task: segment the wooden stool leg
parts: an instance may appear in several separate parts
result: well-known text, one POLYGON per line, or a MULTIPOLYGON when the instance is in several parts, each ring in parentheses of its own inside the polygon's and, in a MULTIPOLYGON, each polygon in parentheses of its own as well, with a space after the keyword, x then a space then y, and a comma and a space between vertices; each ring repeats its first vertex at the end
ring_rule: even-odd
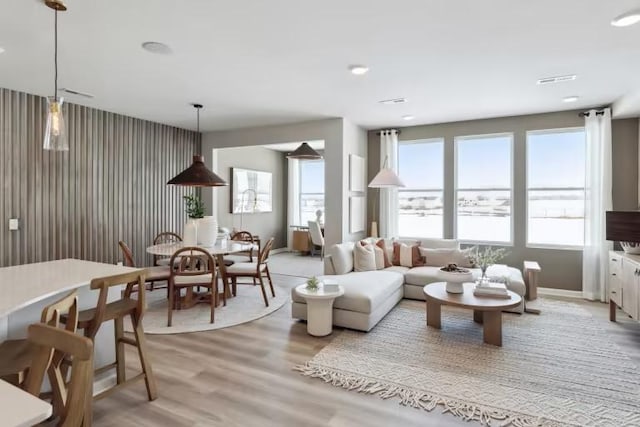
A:
POLYGON ((157 389, 156 384, 148 354, 142 323, 136 314, 132 314, 131 318, 132 318, 134 333, 137 345, 140 361, 144 374, 145 382, 149 400, 152 401, 157 398, 157 389))
POLYGON ((126 381, 125 364, 125 358, 124 343, 122 339, 124 335, 124 321, 123 317, 118 317, 114 319, 115 333, 115 344, 116 362, 116 366, 117 384, 121 384, 126 381))

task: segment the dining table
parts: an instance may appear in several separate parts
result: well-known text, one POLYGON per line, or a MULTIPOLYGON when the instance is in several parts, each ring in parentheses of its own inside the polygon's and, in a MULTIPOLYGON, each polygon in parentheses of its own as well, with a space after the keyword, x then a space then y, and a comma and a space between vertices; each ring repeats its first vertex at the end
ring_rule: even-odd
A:
POLYGON ((52 405, 21 389, 3 380, 0 380, 0 412, 2 419, 0 425, 7 427, 30 427, 46 420, 52 415, 52 405))
MULTIPOLYGON (((158 244, 147 247, 146 252, 150 254, 165 257, 170 257, 177 251, 186 247, 196 247, 204 250, 210 254, 215 258, 219 271, 220 277, 224 283, 228 283, 226 272, 226 267, 224 261, 224 256, 236 253, 244 252, 255 248, 254 244, 248 242, 229 240, 222 240, 216 242, 213 246, 193 245, 185 244, 185 242, 175 242, 158 244)), ((178 307, 183 308, 189 308, 202 301, 206 297, 196 294, 192 289, 188 289, 186 294, 182 297, 178 307)), ((226 298, 232 297, 231 293, 227 290, 226 298)))

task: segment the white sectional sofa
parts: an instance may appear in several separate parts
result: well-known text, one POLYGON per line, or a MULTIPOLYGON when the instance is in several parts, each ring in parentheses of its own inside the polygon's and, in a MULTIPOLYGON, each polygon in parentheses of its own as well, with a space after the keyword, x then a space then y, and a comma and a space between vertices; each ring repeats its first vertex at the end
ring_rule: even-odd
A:
MULTIPOLYGON (((369 332, 402 298, 424 300, 423 287, 427 284, 438 281, 437 274, 439 266, 424 266, 411 268, 399 266, 393 266, 381 270, 358 272, 353 271, 354 265, 353 257, 354 241, 331 246, 325 258, 325 271, 333 273, 319 277, 319 279, 333 279, 345 288, 345 294, 335 300, 333 308, 333 325, 369 332)), ((524 298, 526 288, 521 271, 512 267, 495 265, 489 268, 487 273, 488 277, 499 277, 506 282, 508 288, 524 298)), ((448 249, 459 248, 459 244, 456 240, 438 239, 415 239, 421 242, 422 247, 434 249, 448 249)), ((296 294, 295 289, 292 289, 292 317, 306 320, 307 312, 305 300, 296 294)), ((521 313, 525 310, 522 302, 520 306, 509 311, 521 313)), ((480 269, 470 268, 475 277, 480 277, 480 269)))

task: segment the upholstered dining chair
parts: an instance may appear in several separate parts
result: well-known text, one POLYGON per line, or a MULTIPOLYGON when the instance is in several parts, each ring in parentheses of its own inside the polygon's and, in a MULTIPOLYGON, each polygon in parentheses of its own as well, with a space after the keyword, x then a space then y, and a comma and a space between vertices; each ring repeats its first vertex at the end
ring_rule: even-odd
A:
POLYGON ((315 250, 315 247, 320 247, 321 251, 321 258, 324 258, 324 239, 321 228, 318 222, 314 221, 308 221, 309 232, 310 234, 312 246, 312 255, 315 250))
MULTIPOLYGON (((224 256, 225 265, 229 266, 235 263, 248 262, 253 262, 254 258, 253 253, 255 249, 253 246, 250 250, 245 251, 230 255, 224 256)), ((240 241, 250 243, 253 245, 255 244, 253 236, 249 231, 237 231, 231 236, 231 240, 236 241, 240 241)))
POLYGON ((26 391, 39 397, 45 373, 49 373, 52 369, 56 360, 70 360, 70 381, 64 382, 69 371, 58 371, 59 380, 63 388, 63 398, 58 409, 53 415, 57 419, 56 426, 69 427, 91 426, 92 417, 93 385, 93 343, 91 339, 75 334, 69 330, 65 330, 44 324, 34 324, 29 326, 28 333, 28 342, 35 349, 26 381, 26 391))
MULTIPOLYGON (((146 273, 146 277, 147 289, 153 291, 155 286, 155 282, 169 281, 170 269, 168 266, 161 266, 145 267, 146 273)), ((124 265, 128 267, 136 267, 132 251, 124 241, 119 241, 119 246, 122 252, 124 260, 124 265)))
MULTIPOLYGON (((193 287, 203 287, 209 289, 209 295, 207 295, 210 305, 210 323, 214 323, 215 308, 218 304, 218 300, 219 296, 217 282, 217 269, 215 260, 208 251, 198 247, 185 247, 175 252, 171 258, 171 265, 176 265, 176 268, 171 270, 169 281, 169 300, 168 307, 167 326, 172 326, 172 321, 173 311, 175 308, 182 309, 182 303, 181 290, 186 289, 187 297, 195 303, 195 299, 201 297, 193 294, 193 287), (179 262, 175 261, 177 258, 179 262)), ((226 305, 226 284, 223 296, 224 305, 226 305)))
POLYGON ((269 307, 269 303, 264 285, 263 277, 266 276, 269 282, 270 289, 273 297, 275 297, 275 293, 272 281, 268 267, 268 258, 274 242, 273 236, 267 242, 259 253, 258 258, 255 262, 246 262, 234 264, 226 268, 226 274, 232 285, 232 294, 236 297, 238 284, 250 284, 248 283, 237 283, 237 277, 246 277, 254 279, 252 285, 256 286, 256 280, 258 280, 260 285, 265 305, 269 307))
MULTIPOLYGON (((27 339, 6 340, 0 346, 0 378, 7 380, 15 385, 24 385, 31 365, 36 352, 36 347, 27 339)), ((66 315, 68 320, 64 326, 64 329, 71 333, 76 333, 78 322, 78 298, 75 291, 58 301, 44 308, 41 315, 41 323, 57 328, 62 328, 60 319, 61 315, 66 315)), ((63 363, 64 355, 58 352, 53 355, 46 371, 51 385, 52 402, 54 410, 54 415, 60 414, 64 406, 65 386, 64 382, 67 366, 63 363)))
MULTIPOLYGON (((156 245, 170 243, 177 243, 182 242, 181 236, 173 232, 161 232, 154 238, 153 245, 156 245)), ((158 255, 154 255, 153 258, 154 266, 169 266, 170 257, 166 257, 158 255)))

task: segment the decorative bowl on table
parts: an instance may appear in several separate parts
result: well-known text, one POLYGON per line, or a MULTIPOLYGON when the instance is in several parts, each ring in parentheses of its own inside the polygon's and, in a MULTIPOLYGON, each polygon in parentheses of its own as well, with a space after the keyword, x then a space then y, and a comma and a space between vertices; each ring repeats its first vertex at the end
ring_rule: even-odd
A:
POLYGON ((447 266, 443 267, 438 270, 438 278, 446 283, 446 291, 450 293, 459 294, 463 293, 463 283, 473 281, 473 276, 470 270, 458 267, 456 264, 448 264, 447 266))

